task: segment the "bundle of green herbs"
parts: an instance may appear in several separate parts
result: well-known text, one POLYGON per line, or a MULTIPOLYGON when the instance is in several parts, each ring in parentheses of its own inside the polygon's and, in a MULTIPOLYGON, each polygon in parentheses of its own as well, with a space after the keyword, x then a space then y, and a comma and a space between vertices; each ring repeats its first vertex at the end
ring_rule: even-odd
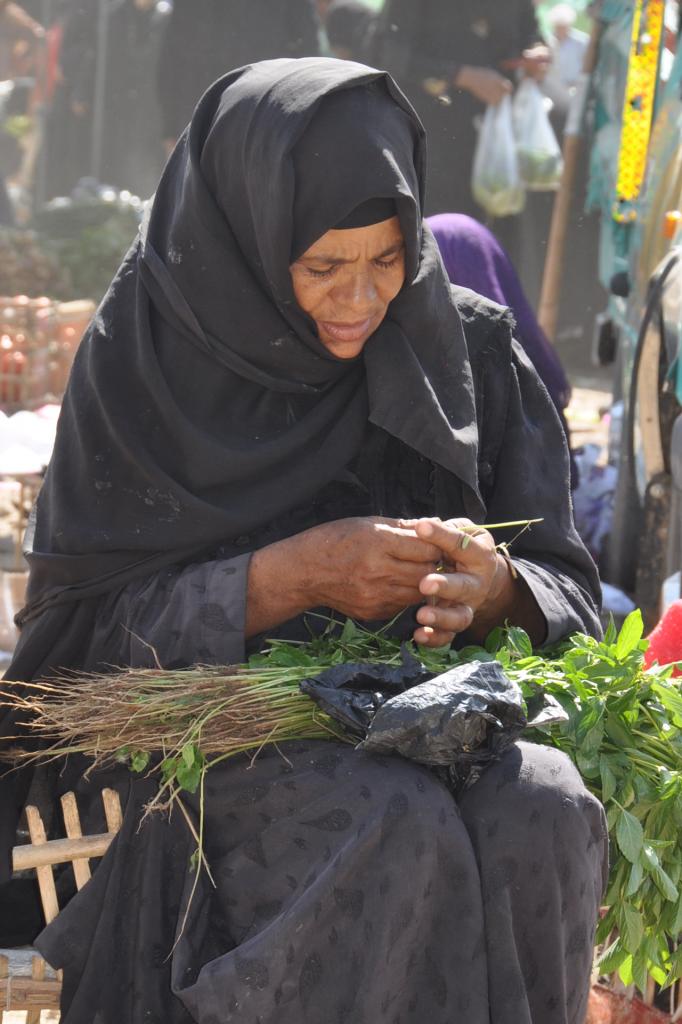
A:
MULTIPOLYGON (((663 987, 682 976, 682 844, 682 690, 671 666, 644 670, 645 640, 639 611, 628 617, 619 634, 611 626, 602 642, 578 633, 552 651, 534 652, 527 634, 517 628, 493 631, 485 647, 470 647, 460 651, 419 649, 420 660, 435 676, 455 665, 477 660, 498 660, 510 678, 519 684, 528 703, 543 693, 553 695, 567 712, 568 720, 528 733, 526 738, 558 747, 574 761, 588 787, 606 806, 612 853, 610 882, 597 938, 604 949, 600 967, 605 974, 617 971, 624 982, 645 990, 649 974, 663 987)), ((211 766, 237 753, 249 752, 255 757, 264 744, 304 738, 348 739, 299 689, 299 683, 334 665, 369 661, 400 665, 401 646, 383 633, 369 633, 349 621, 342 629, 332 623, 322 635, 302 644, 277 641, 242 668, 195 668, 182 671, 138 670, 102 677, 66 677, 51 683, 32 684, 20 700, 9 683, 0 699, 23 709, 36 735, 46 744, 41 759, 77 752, 89 755, 97 764, 125 761, 133 771, 158 774, 157 808, 179 800, 183 790, 203 792, 204 779, 211 766)), ((17 752, 17 761, 37 755, 17 752)))

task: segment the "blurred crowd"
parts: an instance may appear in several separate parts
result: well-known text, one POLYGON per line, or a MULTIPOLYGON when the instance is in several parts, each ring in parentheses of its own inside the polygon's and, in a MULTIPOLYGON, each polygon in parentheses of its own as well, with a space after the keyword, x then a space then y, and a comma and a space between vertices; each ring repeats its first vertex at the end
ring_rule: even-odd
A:
MULTIPOLYGON (((581 68, 586 39, 573 28, 574 10, 561 3, 550 13, 551 38, 541 35, 533 0, 421 0, 386 0, 383 4, 351 0, 23 0, 22 4, 0 0, 0 81, 5 84, 0 121, 15 123, 10 135, 3 129, 2 177, 12 177, 22 158, 17 116, 36 114, 41 118, 39 147, 44 166, 41 199, 68 193, 80 178, 90 175, 114 187, 143 196, 152 193, 166 155, 182 131, 204 89, 222 73, 251 61, 278 56, 330 55, 367 62, 390 70, 414 103, 426 126, 431 147, 428 212, 476 212, 469 181, 478 118, 486 105, 498 103, 526 75, 542 81, 561 118, 581 68)), ((12 214, 5 202, 1 215, 5 220, 12 214)))

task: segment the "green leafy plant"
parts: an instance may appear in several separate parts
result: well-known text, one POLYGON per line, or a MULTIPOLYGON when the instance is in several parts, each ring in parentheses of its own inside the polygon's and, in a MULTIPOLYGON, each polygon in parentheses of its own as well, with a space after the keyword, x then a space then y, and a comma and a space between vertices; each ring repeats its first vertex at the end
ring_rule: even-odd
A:
MULTIPOLYGON (((609 885, 597 938, 604 947, 599 969, 645 991, 649 974, 663 987, 682 976, 682 836, 682 690, 671 666, 645 670, 642 614, 634 611, 618 633, 611 625, 602 641, 578 633, 552 651, 534 652, 528 634, 516 627, 494 630, 484 647, 469 647, 460 651, 419 648, 418 655, 434 676, 454 665, 477 660, 498 660, 529 702, 543 693, 552 695, 567 712, 567 721, 528 732, 528 738, 561 749, 574 761, 585 782, 606 808, 612 853, 609 885)), ((254 757, 265 744, 297 738, 346 739, 337 725, 321 713, 299 689, 300 682, 336 664, 371 661, 398 665, 402 656, 400 644, 382 632, 371 633, 351 621, 331 624, 305 644, 276 641, 242 668, 199 667, 184 671, 138 670, 101 677, 72 677, 27 688, 30 696, 19 698, 8 683, 0 698, 26 710, 37 735, 49 743, 43 759, 78 751, 100 762, 123 760, 133 771, 159 774, 159 788, 154 807, 178 802, 197 841, 196 864, 203 858, 203 785, 211 766, 237 753, 250 751, 254 757), (200 793, 200 819, 197 831, 182 807, 181 792, 200 793)))

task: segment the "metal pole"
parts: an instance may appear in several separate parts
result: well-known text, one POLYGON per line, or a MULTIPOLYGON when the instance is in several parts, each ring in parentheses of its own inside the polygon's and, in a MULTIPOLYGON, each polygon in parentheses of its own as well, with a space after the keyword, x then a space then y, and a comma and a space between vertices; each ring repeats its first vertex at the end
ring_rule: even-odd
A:
MULTIPOLYGON (((47 192, 48 120, 49 120, 51 100, 46 96, 47 82, 47 48, 42 55, 42 68, 41 72, 42 84, 41 107, 39 114, 40 122, 40 141, 35 174, 34 193, 34 200, 35 208, 39 208, 46 202, 47 192)), ((52 26, 53 17, 54 0, 42 0, 42 25, 47 30, 52 26)))
POLYGON ((582 77, 565 130, 563 151, 564 169, 561 184, 555 199, 538 312, 538 320, 550 341, 555 341, 559 310, 562 275, 565 267, 567 236, 574 187, 582 145, 583 118, 586 104, 589 80, 596 66, 603 27, 602 23, 594 20, 589 47, 585 56, 582 77))
POLYGON ((92 177, 100 182, 102 173, 103 142, 104 132, 104 114, 108 64, 109 0, 98 0, 98 18, 94 91, 92 119, 91 158, 90 172, 92 177))

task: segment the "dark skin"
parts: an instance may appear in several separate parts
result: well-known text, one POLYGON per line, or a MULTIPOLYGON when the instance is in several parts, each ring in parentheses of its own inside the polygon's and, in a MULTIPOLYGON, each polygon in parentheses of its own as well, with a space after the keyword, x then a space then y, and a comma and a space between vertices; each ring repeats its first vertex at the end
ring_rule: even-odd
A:
MULTIPOLYGON (((256 635, 316 607, 325 606, 359 620, 389 620, 409 606, 419 605, 414 641, 427 647, 450 645, 458 633, 473 642, 483 640, 494 626, 510 621, 525 628, 535 643, 544 641, 547 623, 524 581, 513 576, 508 561, 497 552, 492 535, 483 529, 471 535, 460 528, 474 526, 467 520, 442 521, 438 519, 401 521, 375 517, 343 519, 323 524, 254 552, 250 564, 247 600, 246 637, 256 635)), ((404 247, 399 220, 395 218, 364 228, 326 232, 290 269, 297 304, 315 321, 321 342, 337 358, 355 358, 379 325, 405 280, 404 247)))

